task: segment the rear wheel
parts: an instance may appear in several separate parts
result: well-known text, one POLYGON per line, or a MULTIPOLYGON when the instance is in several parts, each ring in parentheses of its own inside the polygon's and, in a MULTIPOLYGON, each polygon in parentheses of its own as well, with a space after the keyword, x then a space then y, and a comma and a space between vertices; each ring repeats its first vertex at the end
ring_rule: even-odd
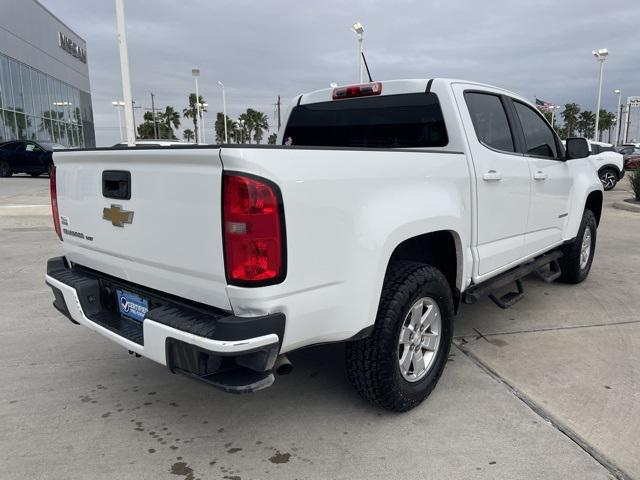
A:
POLYGON ((0 160, 0 177, 10 177, 13 173, 7 161, 3 160, 0 160))
POLYGON ((618 176, 614 170, 610 168, 605 168, 599 173, 599 177, 605 191, 612 190, 616 185, 618 180, 618 176))
POLYGON ((563 246, 563 257, 559 260, 561 269, 561 274, 559 278, 561 282, 576 284, 581 282, 588 276, 592 264, 595 251, 597 230, 597 224, 595 216, 590 210, 585 210, 577 236, 572 242, 563 246))
POLYGON ((411 262, 398 262, 390 267, 384 286, 374 330, 370 336, 364 339, 348 343, 346 349, 346 361, 349 380, 361 396, 372 404, 389 410, 401 412, 409 410, 421 403, 432 391, 440 377, 447 361, 453 330, 453 302, 450 287, 444 275, 434 267, 411 262))

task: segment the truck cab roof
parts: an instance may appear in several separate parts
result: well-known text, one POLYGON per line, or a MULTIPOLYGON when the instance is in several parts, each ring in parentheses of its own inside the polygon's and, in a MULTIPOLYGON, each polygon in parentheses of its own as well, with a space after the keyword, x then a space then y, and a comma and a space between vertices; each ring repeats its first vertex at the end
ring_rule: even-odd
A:
MULTIPOLYGON (((459 79, 447 78, 424 78, 422 79, 403 79, 368 82, 361 85, 368 85, 371 83, 377 83, 381 85, 382 89, 380 96, 416 93, 439 90, 442 87, 458 83, 462 83, 476 86, 480 89, 486 89, 494 91, 499 91, 514 98, 530 103, 527 99, 513 92, 487 84, 459 79)), ((359 84, 347 84, 317 90, 300 95, 294 102, 299 105, 325 102, 334 100, 333 95, 334 90, 348 86, 354 86, 359 84)))

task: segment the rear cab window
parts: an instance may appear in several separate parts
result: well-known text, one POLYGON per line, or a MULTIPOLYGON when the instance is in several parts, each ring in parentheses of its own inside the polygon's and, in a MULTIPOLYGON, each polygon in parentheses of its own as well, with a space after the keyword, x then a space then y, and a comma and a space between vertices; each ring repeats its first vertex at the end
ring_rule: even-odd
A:
POLYGON ((423 148, 444 147, 449 143, 442 111, 437 96, 432 92, 345 99, 299 105, 292 109, 283 137, 283 144, 297 146, 387 148, 423 148))

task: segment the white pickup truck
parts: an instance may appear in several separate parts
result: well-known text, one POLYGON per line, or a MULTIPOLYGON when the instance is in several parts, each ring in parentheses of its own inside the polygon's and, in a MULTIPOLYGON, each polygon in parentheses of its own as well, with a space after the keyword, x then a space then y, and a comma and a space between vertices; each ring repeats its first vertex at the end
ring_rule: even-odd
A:
POLYGON ((588 160, 589 148, 585 138, 569 138, 565 147, 539 112, 524 98, 499 88, 466 81, 435 79, 376 82, 316 91, 295 98, 276 146, 232 145, 66 151, 55 153, 51 189, 53 220, 65 254, 48 262, 46 281, 55 294, 54 307, 75 323, 87 326, 134 353, 230 392, 250 392, 272 385, 275 374, 290 370, 287 352, 326 342, 345 342, 348 377, 362 397, 383 408, 403 412, 416 406, 432 391, 445 366, 453 333, 453 319, 460 302, 472 303, 485 293, 505 309, 523 296, 521 277, 535 272, 548 281, 581 282, 590 273, 603 201, 602 185, 588 160), (499 293, 512 283, 517 290, 499 293))

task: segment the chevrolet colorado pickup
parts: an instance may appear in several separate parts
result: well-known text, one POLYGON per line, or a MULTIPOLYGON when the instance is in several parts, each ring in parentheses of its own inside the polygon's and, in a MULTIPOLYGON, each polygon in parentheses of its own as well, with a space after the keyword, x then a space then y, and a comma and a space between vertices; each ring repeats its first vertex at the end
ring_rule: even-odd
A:
POLYGON ((522 277, 535 272, 547 281, 582 282, 591 270, 603 200, 602 184, 587 158, 590 149, 585 138, 569 138, 565 148, 543 116, 524 98, 499 88, 460 80, 434 79, 376 82, 321 90, 296 97, 288 112, 276 146, 231 145, 66 151, 55 153, 51 189, 54 225, 65 254, 48 261, 46 281, 53 291, 55 308, 75 323, 85 325, 132 352, 167 366, 171 370, 208 383, 229 392, 249 392, 271 386, 276 374, 290 369, 286 354, 309 345, 345 341, 347 376, 362 397, 381 408, 404 412, 418 405, 434 388, 446 364, 458 305, 488 294, 499 307, 507 308, 523 296, 522 277))

